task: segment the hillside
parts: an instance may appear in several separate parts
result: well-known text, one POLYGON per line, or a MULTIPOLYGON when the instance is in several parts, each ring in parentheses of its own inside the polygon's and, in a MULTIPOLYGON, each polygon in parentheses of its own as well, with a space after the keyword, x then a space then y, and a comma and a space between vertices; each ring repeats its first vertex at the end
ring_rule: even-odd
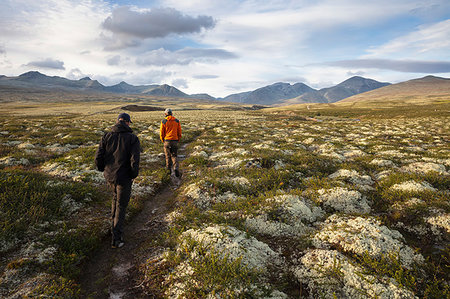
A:
POLYGON ((274 105, 278 106, 303 103, 332 103, 354 95, 369 91, 389 85, 389 83, 384 83, 358 76, 354 76, 335 86, 330 87, 317 90, 310 87, 302 83, 297 83, 292 85, 288 83, 277 83, 257 89, 253 91, 245 92, 231 95, 224 98, 224 100, 233 102, 253 104, 274 105))
POLYGON ((374 90, 360 94, 341 100, 336 104, 361 104, 359 105, 374 103, 394 104, 409 103, 421 103, 425 104, 443 100, 449 101, 450 97, 450 79, 432 76, 427 76, 425 77, 411 80, 387 86, 374 90))
MULTIPOLYGON (((189 95, 172 86, 166 84, 160 85, 155 84, 134 86, 123 81, 113 86, 105 86, 97 81, 87 77, 77 80, 72 80, 57 76, 48 76, 36 71, 31 71, 15 77, 0 76, 0 90, 2 93, 7 92, 23 93, 36 92, 40 93, 45 92, 60 92, 83 93, 102 93, 125 94, 132 94, 147 95, 169 97, 176 97, 197 98, 195 95, 189 95)), ((204 94, 197 99, 206 99, 210 100, 214 98, 204 94)))
POLYGON ((297 83, 292 85, 288 83, 279 82, 274 84, 260 88, 250 92, 245 92, 231 95, 224 98, 225 101, 237 102, 241 103, 256 104, 271 105, 278 102, 282 100, 293 98, 299 95, 307 93, 314 92, 315 90, 308 86, 302 83, 297 83))

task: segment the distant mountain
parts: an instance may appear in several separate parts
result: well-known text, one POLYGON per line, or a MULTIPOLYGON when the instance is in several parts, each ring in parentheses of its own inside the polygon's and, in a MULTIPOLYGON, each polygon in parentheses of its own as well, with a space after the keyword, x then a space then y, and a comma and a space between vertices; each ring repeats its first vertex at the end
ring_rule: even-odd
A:
POLYGON ((338 103, 360 102, 358 103, 369 102, 377 103, 384 102, 418 102, 425 103, 443 98, 448 98, 450 95, 450 79, 433 76, 427 76, 425 77, 411 80, 395 84, 389 85, 384 87, 343 99, 338 103))
POLYGON ((78 80, 70 80, 62 77, 54 76, 51 77, 36 71, 32 71, 19 75, 21 76, 16 77, 8 77, 4 76, 0 77, 0 86, 5 86, 27 88, 38 88, 45 89, 49 88, 53 89, 58 88, 66 89, 91 90, 101 90, 105 87, 97 81, 89 78, 85 78, 78 80))
MULTIPOLYGON (((135 94, 140 94, 171 97, 181 97, 196 98, 195 95, 188 95, 174 87, 166 84, 160 85, 141 85, 137 86, 131 85, 123 81, 113 86, 105 86, 97 81, 87 77, 77 80, 71 80, 66 78, 55 76, 48 76, 36 71, 31 71, 15 77, 0 76, 0 91, 3 89, 22 89, 45 90, 56 91, 54 90, 77 92, 105 92, 112 93, 135 94)), ((214 98, 203 93, 198 99, 214 99, 214 98)))
POLYGON ((158 86, 145 91, 143 94, 153 95, 158 96, 164 96, 183 97, 187 97, 188 95, 182 92, 176 88, 172 86, 165 84, 158 86))
POLYGON ((188 96, 188 98, 192 98, 196 99, 207 100, 212 101, 217 100, 217 99, 213 97, 208 94, 204 93, 199 93, 201 94, 192 94, 188 96))
POLYGON ((226 101, 252 104, 275 105, 305 103, 332 103, 354 95, 389 85, 389 83, 382 83, 371 79, 355 76, 335 86, 318 90, 312 88, 302 83, 297 83, 292 85, 288 83, 277 83, 257 89, 253 91, 246 92, 230 95, 222 99, 226 101))
POLYGON ((305 93, 312 92, 315 90, 302 83, 297 83, 293 85, 286 83, 279 82, 265 87, 259 88, 253 91, 236 94, 228 96, 223 99, 224 101, 237 102, 252 104, 270 105, 278 101, 293 98, 305 93))

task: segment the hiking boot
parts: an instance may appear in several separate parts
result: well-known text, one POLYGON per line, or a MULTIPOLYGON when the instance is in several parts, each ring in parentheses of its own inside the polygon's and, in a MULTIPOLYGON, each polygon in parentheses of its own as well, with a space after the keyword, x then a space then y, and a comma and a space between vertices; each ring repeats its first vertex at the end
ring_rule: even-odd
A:
POLYGON ((110 246, 114 249, 123 247, 125 243, 124 242, 123 240, 116 240, 118 241, 113 241, 112 246, 110 246))
POLYGON ((181 178, 182 175, 179 170, 175 170, 175 175, 177 178, 181 178))

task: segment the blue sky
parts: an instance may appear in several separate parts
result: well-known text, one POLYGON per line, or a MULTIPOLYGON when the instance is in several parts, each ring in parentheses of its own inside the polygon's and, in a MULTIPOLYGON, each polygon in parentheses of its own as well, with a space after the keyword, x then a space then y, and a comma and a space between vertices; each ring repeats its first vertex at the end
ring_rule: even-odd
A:
POLYGON ((0 74, 15 76, 30 70, 37 70, 45 74, 77 79, 87 76, 109 86, 124 81, 133 84, 170 84, 189 94, 204 93, 217 97, 255 89, 275 82, 304 83, 316 88, 328 87, 356 75, 381 81, 395 83, 432 74, 443 77, 450 77, 450 2, 446 0, 379 0, 375 1, 343 0, 290 1, 286 0, 152 0, 118 0, 114 1, 94 0, 73 1, 69 0, 0 0, 0 74))

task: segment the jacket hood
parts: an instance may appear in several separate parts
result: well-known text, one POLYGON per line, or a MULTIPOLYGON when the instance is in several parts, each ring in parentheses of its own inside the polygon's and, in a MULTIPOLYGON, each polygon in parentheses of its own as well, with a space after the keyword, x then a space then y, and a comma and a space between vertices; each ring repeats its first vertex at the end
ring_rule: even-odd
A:
POLYGON ((112 132, 118 132, 116 133, 127 132, 132 132, 132 130, 125 122, 121 121, 120 121, 114 125, 111 129, 112 129, 112 132))
POLYGON ((167 115, 169 116, 165 117, 165 119, 169 120, 173 120, 177 119, 173 116, 171 115, 167 115))

